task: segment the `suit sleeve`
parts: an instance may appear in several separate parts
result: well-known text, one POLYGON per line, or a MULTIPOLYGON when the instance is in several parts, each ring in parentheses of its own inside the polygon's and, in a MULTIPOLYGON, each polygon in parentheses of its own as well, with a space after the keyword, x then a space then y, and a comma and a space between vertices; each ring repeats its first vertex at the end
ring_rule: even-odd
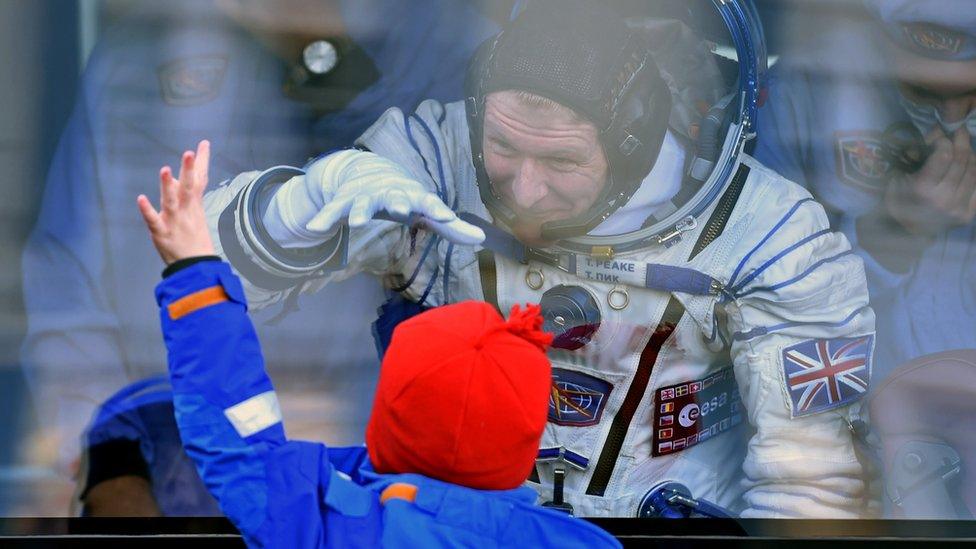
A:
MULTIPOLYGON (((425 293, 426 283, 437 276, 443 242, 431 233, 388 221, 374 220, 357 229, 343 228, 339 235, 315 248, 286 248, 273 240, 264 226, 265 215, 275 215, 275 210, 262 207, 276 188, 292 177, 305 177, 305 170, 288 167, 276 167, 260 172, 245 173, 205 195, 205 204, 209 226, 220 255, 225 257, 242 279, 248 299, 255 308, 264 308, 294 294, 317 291, 330 281, 341 280, 360 272, 391 278, 390 286, 399 287, 406 281, 417 281, 404 292, 417 301, 425 293)), ((400 165, 403 169, 449 205, 457 204, 453 168, 457 155, 451 154, 451 147, 457 141, 441 130, 445 108, 434 101, 427 101, 411 116, 395 108, 389 110, 359 139, 358 144, 400 165)), ((440 290, 434 286, 432 296, 440 290)))
POLYGON ((864 512, 868 501, 865 474, 857 455, 850 425, 859 412, 859 401, 868 388, 874 343, 874 314, 869 305, 863 265, 843 235, 830 231, 825 212, 805 191, 769 172, 759 171, 755 176, 765 178, 762 204, 746 205, 754 211, 763 211, 733 257, 738 264, 727 287, 731 295, 726 307, 735 372, 750 422, 755 428, 744 463, 745 517, 859 518, 864 512))

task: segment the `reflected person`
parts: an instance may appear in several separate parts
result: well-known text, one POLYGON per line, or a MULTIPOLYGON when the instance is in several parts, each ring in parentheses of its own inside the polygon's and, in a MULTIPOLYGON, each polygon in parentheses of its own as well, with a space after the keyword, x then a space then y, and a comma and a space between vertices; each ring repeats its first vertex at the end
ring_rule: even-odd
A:
POLYGON ((807 188, 826 207, 833 224, 849 238, 867 267, 872 302, 878 314, 878 342, 877 373, 879 379, 905 362, 936 352, 975 347, 976 252, 976 154, 972 148, 976 131, 976 4, 963 0, 865 0, 868 20, 824 30, 823 42, 800 53, 785 54, 771 72, 768 104, 759 119, 756 158, 807 188))

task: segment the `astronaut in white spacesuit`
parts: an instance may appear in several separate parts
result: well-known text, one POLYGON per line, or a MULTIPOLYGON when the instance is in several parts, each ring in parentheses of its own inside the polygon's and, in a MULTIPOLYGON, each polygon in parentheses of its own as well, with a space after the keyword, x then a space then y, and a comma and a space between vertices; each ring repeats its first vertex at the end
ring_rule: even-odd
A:
MULTIPOLYGON (((285 167, 242 174, 207 194, 205 205, 217 249, 244 278, 249 301, 257 308, 362 271, 373 272, 412 303, 428 306, 481 298, 506 311, 515 303, 540 302, 556 344, 550 354, 554 373, 549 419, 532 484, 543 502, 586 516, 674 516, 661 508, 660 487, 669 482, 666 503, 682 502, 707 515, 707 501, 742 516, 855 518, 865 513, 866 486, 851 427, 869 382, 875 320, 868 302, 863 266, 843 236, 830 231, 824 210, 804 191, 740 152, 755 114, 765 55, 754 10, 740 1, 718 3, 737 43, 741 87, 718 101, 701 123, 697 140, 676 128, 677 84, 652 58, 642 27, 628 26, 604 7, 579 1, 533 2, 500 34, 481 48, 470 66, 465 102, 444 105, 428 100, 412 115, 391 108, 357 142, 359 149, 335 152, 300 169, 285 167)), ((341 322, 340 311, 323 311, 324 322, 341 322)))

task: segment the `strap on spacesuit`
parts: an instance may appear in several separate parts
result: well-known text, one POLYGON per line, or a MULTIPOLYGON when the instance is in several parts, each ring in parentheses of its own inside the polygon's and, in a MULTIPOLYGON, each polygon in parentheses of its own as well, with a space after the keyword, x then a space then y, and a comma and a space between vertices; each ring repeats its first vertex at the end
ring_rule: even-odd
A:
POLYGON ((572 505, 564 500, 564 484, 566 472, 565 468, 557 465, 553 470, 553 495, 552 500, 542 503, 542 507, 564 512, 570 515, 574 515, 574 509, 572 505))
POLYGON ((484 301, 490 304, 497 310, 501 312, 498 302, 497 291, 497 275, 494 255, 489 249, 483 249, 477 253, 477 259, 479 266, 479 271, 484 301))
POLYGON ((564 486, 567 467, 585 471, 588 467, 589 461, 586 457, 560 446, 561 447, 544 448, 540 449, 537 456, 537 463, 552 463, 553 489, 553 495, 551 500, 543 503, 542 506, 567 513, 573 516, 574 510, 572 505, 564 500, 564 486))

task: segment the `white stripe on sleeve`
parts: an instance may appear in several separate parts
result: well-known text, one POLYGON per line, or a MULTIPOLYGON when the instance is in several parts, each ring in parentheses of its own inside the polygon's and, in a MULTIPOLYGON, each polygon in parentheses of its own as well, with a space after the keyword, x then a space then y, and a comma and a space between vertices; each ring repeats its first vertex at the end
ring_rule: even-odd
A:
POLYGON ((263 430, 282 421, 281 411, 275 391, 268 391, 252 397, 224 410, 225 415, 241 437, 247 437, 263 430))

